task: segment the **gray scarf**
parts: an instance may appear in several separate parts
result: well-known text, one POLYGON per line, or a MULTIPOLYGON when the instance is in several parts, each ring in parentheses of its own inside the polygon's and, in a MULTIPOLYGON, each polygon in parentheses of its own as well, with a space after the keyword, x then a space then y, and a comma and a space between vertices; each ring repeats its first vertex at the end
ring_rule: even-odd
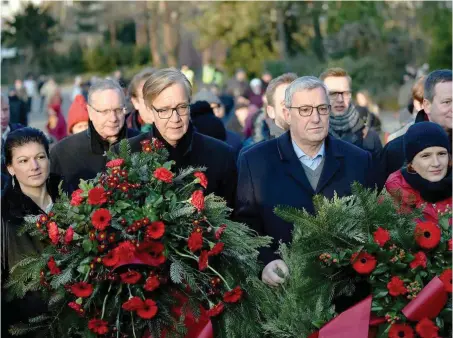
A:
POLYGON ((330 134, 336 137, 341 139, 344 134, 356 133, 358 131, 363 129, 364 127, 363 121, 360 118, 359 112, 358 112, 353 104, 350 104, 345 114, 339 116, 335 116, 331 114, 329 120, 329 125, 330 123, 329 130, 330 134))

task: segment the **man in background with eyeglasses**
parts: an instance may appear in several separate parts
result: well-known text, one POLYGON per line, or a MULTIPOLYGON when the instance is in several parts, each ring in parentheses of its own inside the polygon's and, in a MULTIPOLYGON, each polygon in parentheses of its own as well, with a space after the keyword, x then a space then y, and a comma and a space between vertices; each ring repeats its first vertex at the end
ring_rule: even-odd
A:
POLYGON ((126 138, 138 135, 139 131, 128 129, 125 124, 126 109, 125 107, 126 101, 124 93, 119 84, 115 80, 105 79, 94 82, 90 88, 88 94, 87 107, 89 118, 89 126, 86 131, 70 136, 62 140, 53 147, 50 152, 51 166, 51 172, 56 173, 63 176, 71 191, 77 189, 80 179, 86 180, 94 178, 98 172, 104 170, 107 159, 104 155, 110 148, 113 145, 126 138))
POLYGON ((335 137, 355 145, 362 149, 369 151, 375 158, 382 149, 382 144, 378 134, 373 130, 366 127, 365 122, 361 119, 359 114, 351 100, 352 95, 351 88, 351 78, 346 71, 341 68, 330 68, 323 72, 320 77, 329 90, 329 100, 331 109, 329 133, 335 137))
POLYGON ((371 164, 371 155, 367 152, 329 135, 329 123, 330 105, 327 88, 317 77, 305 76, 294 80, 285 91, 284 116, 290 130, 276 139, 258 144, 241 154, 239 161, 236 218, 250 226, 261 235, 271 236, 273 240, 271 247, 261 248, 259 257, 265 266, 261 276, 263 282, 272 286, 278 286, 285 281, 278 273, 280 269, 285 276, 289 274, 288 267, 276 252, 280 241, 287 243, 291 241, 293 225, 275 215, 274 208, 279 205, 292 207, 300 209, 305 208, 309 213, 314 213, 313 198, 316 193, 331 199, 336 192, 340 197, 351 194, 351 184, 356 181, 366 186, 370 186, 369 175, 371 164))

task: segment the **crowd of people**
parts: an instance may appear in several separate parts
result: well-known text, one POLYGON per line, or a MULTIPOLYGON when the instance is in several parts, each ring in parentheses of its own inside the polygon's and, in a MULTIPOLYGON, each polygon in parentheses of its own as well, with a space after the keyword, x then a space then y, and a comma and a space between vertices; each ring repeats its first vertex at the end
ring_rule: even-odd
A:
POLYGON ((352 79, 343 68, 327 69, 318 77, 286 73, 274 78, 268 73, 249 82, 244 71, 240 69, 221 92, 217 84, 207 84, 193 94, 193 80, 184 75, 188 70, 148 68, 135 75, 127 88, 121 73, 111 78, 93 80, 89 88, 77 80, 80 91, 75 91, 67 122, 62 115, 58 90, 48 97, 47 103, 49 118, 48 131, 57 141, 52 146, 41 131, 23 126, 24 122, 11 119, 14 102, 10 96, 2 95, 2 282, 20 255, 41 250, 41 246, 26 236, 20 238, 14 233, 27 214, 49 213, 56 198, 55 183, 62 179, 65 193, 72 194, 81 179, 90 179, 105 168, 107 150, 118 151, 118 142, 128 138, 133 152, 141 151, 141 141, 156 138, 164 143, 177 171, 187 166, 206 167, 209 184, 206 191, 223 197, 233 210, 232 217, 250 226, 259 233, 273 237, 272 247, 261 248, 259 258, 264 264, 262 282, 277 287, 290 272, 276 251, 280 242, 291 242, 292 225, 275 215, 274 208, 279 204, 314 212, 313 197, 318 194, 330 198, 336 194, 341 197, 351 194, 351 184, 356 181, 367 187, 381 190, 385 188, 398 200, 402 194, 414 194, 415 200, 406 207, 413 208, 426 206, 425 217, 436 217, 437 210, 451 204, 452 70, 436 70, 419 80, 413 92, 415 120, 383 147, 379 135, 379 116, 371 112, 365 91, 353 102, 352 79))

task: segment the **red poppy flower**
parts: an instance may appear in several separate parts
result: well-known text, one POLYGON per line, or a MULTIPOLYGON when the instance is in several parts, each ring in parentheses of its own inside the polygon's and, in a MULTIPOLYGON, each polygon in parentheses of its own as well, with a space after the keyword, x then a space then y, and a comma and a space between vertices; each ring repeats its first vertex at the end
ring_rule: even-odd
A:
POLYGON ((84 282, 79 282, 77 283, 76 283, 71 286, 70 287, 71 292, 77 297, 85 298, 89 297, 92 293, 93 291, 93 287, 91 284, 84 282))
POLYGON ((381 227, 379 227, 373 234, 375 243, 376 243, 381 247, 383 247, 390 238, 390 236, 389 232, 381 227))
POLYGON ((56 245, 59 241, 59 233, 57 225, 54 221, 47 223, 48 235, 51 240, 52 244, 56 245))
POLYGON ((145 299, 143 307, 137 310, 137 315, 142 318, 145 319, 150 319, 154 317, 157 314, 158 310, 157 304, 152 300, 150 299, 145 299))
POLYGON ((188 247, 191 252, 195 252, 201 249, 203 245, 203 239, 202 230, 200 227, 196 227, 192 233, 190 235, 188 241, 188 247))
POLYGON ((145 241, 140 243, 137 249, 136 257, 142 261, 142 262, 151 266, 157 267, 165 263, 166 259, 164 252, 165 247, 162 243, 158 242, 149 241, 145 241))
POLYGON ((351 262, 354 270, 360 274, 369 274, 375 269, 377 262, 374 256, 371 255, 365 252, 362 252, 358 253, 354 253, 351 258, 351 262))
POLYGON ((111 267, 116 265, 119 261, 119 259, 118 250, 110 250, 102 259, 102 264, 103 262, 104 266, 111 267))
POLYGON ((107 202, 107 197, 105 191, 103 187, 96 187, 89 190, 88 195, 88 204, 93 205, 102 205, 102 204, 107 202))
POLYGON ((174 174, 169 170, 163 167, 159 167, 161 168, 158 168, 154 171, 153 176, 158 180, 162 181, 166 183, 172 183, 172 181, 174 174))
POLYGON ((206 189, 208 184, 208 181, 206 175, 202 172, 196 172, 195 171, 194 176, 199 179, 200 182, 199 182, 202 187, 206 189))
POLYGON ((201 271, 205 270, 208 266, 208 258, 209 256, 208 251, 204 250, 200 254, 198 263, 199 267, 200 272, 201 271))
POLYGON ((120 274, 121 281, 124 283, 129 284, 136 284, 141 278, 142 277, 141 274, 136 271, 132 270, 124 273, 120 274))
POLYGON ((434 222, 429 221, 425 222, 421 222, 417 223, 415 231, 415 239, 419 246, 425 249, 431 249, 435 247, 439 244, 441 236, 441 231, 439 227, 434 222))
POLYGON ((439 278, 444 284, 445 289, 448 293, 452 293, 452 269, 447 269, 443 271, 443 272, 439 277, 439 278))
POLYGON ((419 251, 414 255, 414 259, 410 262, 410 268, 413 269, 420 266, 421 267, 426 268, 427 264, 427 257, 425 253, 421 251, 419 251))
POLYGON ((84 192, 83 191, 82 189, 78 189, 74 191, 71 196, 71 200, 70 205, 75 206, 79 206, 83 201, 83 197, 80 195, 84 192))
POLYGON ((238 286, 232 290, 225 293, 223 297, 224 302, 229 303, 235 303, 237 302, 241 299, 242 295, 243 292, 239 286, 238 286))
POLYGON ((449 239, 447 243, 448 243, 448 250, 451 251, 452 251, 452 239, 449 239))
POLYGON ((96 229, 97 229, 101 231, 105 230, 108 227, 111 220, 111 215, 109 210, 107 209, 102 208, 97 210, 92 214, 91 220, 93 225, 96 229))
POLYGON ((146 236, 149 238, 155 239, 159 239, 164 235, 165 231, 165 224, 161 221, 155 221, 157 222, 152 222, 146 229, 146 236))
POLYGON ((106 163, 106 167, 109 168, 114 168, 121 167, 124 163, 125 162, 124 159, 118 158, 119 159, 114 159, 106 163))
POLYGON ((219 242, 214 245, 214 246, 208 253, 209 256, 212 256, 220 254, 223 251, 224 247, 224 243, 220 242, 219 242))
POLYGON ((60 274, 61 272, 61 271, 57 265, 54 259, 55 258, 51 256, 48 261, 47 265, 49 269, 51 274, 53 275, 60 274))
POLYGON ((88 324, 88 328, 93 332, 100 335, 104 335, 104 334, 108 333, 108 322, 100 319, 91 319, 88 324))
POLYGON ((136 246, 132 243, 129 241, 124 241, 119 244, 117 248, 115 248, 116 251, 120 261, 126 261, 126 262, 130 261, 134 257, 136 250, 136 246))
POLYGON ((218 241, 219 240, 221 236, 224 232, 227 227, 227 225, 223 224, 216 230, 215 235, 215 237, 218 241))
POLYGON ((439 328, 429 319, 428 318, 424 318, 418 322, 415 328, 416 331, 418 335, 422 338, 437 338, 438 336, 438 332, 439 328))
POLYGON ((221 302, 219 302, 219 303, 215 305, 206 312, 206 315, 209 317, 213 317, 218 315, 223 312, 224 308, 224 304, 221 302))
POLYGON ((70 227, 66 230, 64 238, 64 243, 67 245, 71 243, 73 239, 74 231, 75 230, 71 227, 70 227))
POLYGON ((135 311, 141 308, 143 308, 144 304, 143 300, 139 297, 132 297, 127 301, 122 304, 122 308, 127 311, 135 311))
POLYGON ((159 277, 156 275, 155 275, 148 277, 146 280, 144 288, 147 291, 153 291, 159 287, 160 285, 159 277))
POLYGON ((414 337, 414 333, 412 328, 407 324, 393 324, 390 328, 388 335, 389 338, 412 338, 414 337))
POLYGON ((191 197, 191 202, 194 207, 198 210, 198 212, 202 211, 204 208, 204 195, 202 190, 197 190, 195 191, 194 191, 191 197))
POLYGON ((395 276, 393 277, 392 277, 390 282, 387 283, 387 288, 389 292, 389 294, 395 297, 401 295, 407 294, 407 290, 404 284, 403 280, 396 276, 395 276))

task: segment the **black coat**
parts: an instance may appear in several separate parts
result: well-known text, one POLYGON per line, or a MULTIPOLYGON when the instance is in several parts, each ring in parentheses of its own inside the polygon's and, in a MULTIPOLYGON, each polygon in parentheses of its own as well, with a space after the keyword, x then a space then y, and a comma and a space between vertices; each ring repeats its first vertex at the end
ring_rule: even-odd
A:
POLYGON ((316 191, 313 190, 307 178, 300 162, 293 148, 290 133, 287 132, 278 138, 257 144, 247 151, 242 153, 238 161, 239 173, 235 218, 247 224, 261 235, 267 235, 273 238, 273 242, 270 248, 261 248, 260 253, 260 259, 265 265, 278 258, 276 252, 280 239, 285 243, 291 242, 293 225, 283 220, 274 214, 274 209, 277 205, 294 207, 300 209, 305 208, 309 213, 314 213, 313 198, 315 194, 320 194, 331 199, 336 191, 339 197, 351 194, 351 185, 355 180, 365 186, 372 186, 371 178, 369 174, 372 163, 371 154, 343 141, 328 136, 325 142, 325 161, 323 169, 316 191))
MULTIPOLYGON (((16 232, 24 224, 24 216, 46 214, 29 197, 23 194, 18 183, 14 187, 10 186, 5 190, 5 193, 1 200, 2 206, 2 231, 1 235, 2 245, 2 286, 9 276, 9 270, 26 255, 42 252, 43 244, 36 238, 25 234, 19 237, 16 232)), ((11 337, 7 331, 8 327, 21 321, 26 323, 29 318, 44 314, 47 310, 47 306, 40 296, 39 292, 28 292, 23 299, 16 299, 7 303, 5 297, 2 297, 2 337, 11 337)), ((48 191, 54 202, 58 196, 58 186, 61 181, 61 177, 54 175, 50 175, 47 184, 48 191)), ((32 332, 23 337, 44 337, 43 333, 37 332, 32 332)), ((6 295, 2 289, 2 296, 6 295)))
MULTIPOLYGON (((3 196, 6 188, 10 183, 11 185, 11 177, 8 172, 6 166, 4 156, 4 148, 2 145, 1 150, 1 196, 3 196)), ((11 132, 24 127, 23 125, 16 123, 9 123, 10 131, 11 132)))
MULTIPOLYGON (((58 174, 64 177, 68 185, 70 194, 73 190, 76 190, 81 179, 85 180, 94 178, 100 172, 104 170, 107 159, 104 153, 109 150, 110 144, 102 139, 96 131, 91 122, 89 122, 89 127, 86 131, 72 135, 58 142, 50 151, 51 167, 51 172, 58 174)), ((125 138, 137 136, 141 132, 123 127, 117 142, 125 138)))
MULTIPOLYGON (((194 131, 191 124, 187 132, 180 141, 176 148, 171 147, 162 137, 155 126, 150 132, 140 135, 129 140, 132 152, 139 152, 142 148, 141 141, 147 139, 157 138, 163 142, 170 154, 169 159, 175 161, 176 165, 171 170, 176 172, 189 166, 196 167, 207 167, 206 174, 208 181, 207 194, 213 193, 225 199, 230 207, 233 206, 236 188, 237 178, 237 171, 234 151, 230 146, 223 142, 194 131)), ((118 150, 116 145, 115 151, 118 150)))

